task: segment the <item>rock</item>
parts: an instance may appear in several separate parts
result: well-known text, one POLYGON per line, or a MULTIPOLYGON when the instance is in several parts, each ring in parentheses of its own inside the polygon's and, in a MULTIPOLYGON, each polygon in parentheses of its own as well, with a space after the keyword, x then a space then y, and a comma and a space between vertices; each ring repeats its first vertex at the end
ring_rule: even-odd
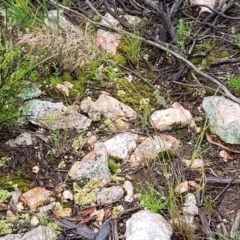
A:
POLYGON ((112 203, 117 201, 124 196, 124 191, 122 187, 118 186, 114 186, 112 187, 106 188, 102 188, 101 190, 97 192, 97 203, 102 205, 112 203))
POLYGON ((18 210, 17 205, 19 201, 19 199, 21 195, 22 194, 20 190, 17 190, 11 193, 12 196, 9 204, 10 208, 13 212, 15 212, 19 211, 19 208, 18 210))
POLYGON ((161 134, 151 137, 149 137, 140 144, 132 154, 128 160, 127 160, 130 164, 132 167, 136 167, 140 165, 145 165, 150 160, 157 158, 158 154, 161 152, 167 151, 171 151, 175 152, 179 147, 180 146, 180 142, 175 138, 169 135, 161 134))
POLYGON ((110 156, 117 157, 121 159, 126 160, 129 156, 130 153, 136 148, 137 144, 138 135, 128 132, 124 132, 126 133, 121 133, 110 139, 104 142, 105 145, 108 153, 110 156))
POLYGON ((23 101, 39 97, 42 93, 42 92, 38 87, 37 85, 31 82, 27 81, 22 81, 20 85, 21 92, 18 94, 17 95, 18 98, 23 101))
MULTIPOLYGON (((191 5, 206 5, 210 7, 210 8, 214 8, 216 1, 217 0, 192 0, 190 1, 191 5)), ((202 6, 200 6, 200 13, 204 12, 211 13, 212 11, 212 10, 206 7, 202 6)), ((219 3, 217 7, 220 11, 222 9, 219 9, 219 7, 223 2, 223 0, 219 0, 219 3)), ((225 7, 225 4, 224 5, 225 7)))
POLYGON ((174 126, 183 127, 189 125, 192 121, 193 119, 191 113, 187 110, 182 107, 179 103, 174 103, 172 108, 171 108, 164 110, 159 110, 154 112, 150 117, 150 122, 153 127, 159 129, 160 131, 171 130, 174 126))
POLYGON ((9 234, 3 237, 0 237, 0 240, 22 240, 22 235, 20 234, 9 234))
POLYGON ((202 105, 203 109, 204 109, 209 120, 210 129, 212 133, 216 134, 222 140, 227 143, 234 144, 240 144, 240 108, 239 104, 232 102, 232 101, 220 96, 212 96, 204 98, 202 105))
POLYGON ((39 223, 39 219, 35 216, 33 216, 30 221, 31 226, 34 227, 38 225, 39 223))
POLYGON ((146 210, 142 210, 132 215, 130 219, 126 221, 126 240, 153 240, 151 239, 160 240, 170 240, 170 238, 172 234, 172 228, 171 226, 164 217, 159 214, 155 213, 151 213, 150 211, 146 210))
POLYGON ((192 228, 196 228, 196 226, 194 222, 194 216, 197 215, 198 215, 198 208, 196 204, 197 204, 195 195, 191 193, 188 193, 185 198, 185 201, 182 208, 182 216, 180 213, 178 218, 171 220, 176 224, 178 224, 182 226, 184 224, 188 225, 188 227, 192 228))
POLYGON ((33 140, 32 136, 29 132, 25 132, 23 133, 16 137, 17 138, 13 140, 9 140, 6 144, 10 145, 12 147, 25 146, 29 146, 33 145, 33 140))
POLYGON ((45 202, 50 200, 50 196, 52 195, 52 192, 41 187, 37 187, 32 189, 31 189, 24 193, 20 198, 21 202, 22 201, 30 207, 30 209, 34 209, 39 206, 43 204, 45 202))
POLYGON ((47 213, 49 211, 53 211, 56 205, 56 202, 51 202, 51 203, 45 206, 39 207, 39 209, 38 209, 40 214, 43 215, 47 213))
POLYGON ((66 200, 73 200, 73 193, 69 190, 64 190, 63 194, 63 198, 66 200))
POLYGON ((133 190, 133 186, 131 182, 129 181, 125 181, 123 185, 123 187, 127 193, 127 195, 125 197, 125 201, 128 202, 132 202, 134 198, 133 190))
POLYGON ((94 150, 90 152, 80 161, 76 161, 71 168, 69 172, 69 176, 74 180, 88 179, 92 179, 96 181, 99 181, 105 184, 109 183, 111 180, 111 175, 108 166, 108 156, 107 151, 105 146, 103 142, 99 142, 94 145, 94 150))
MULTIPOLYGON (((107 53, 110 53, 115 55, 117 50, 117 47, 121 39, 121 34, 115 32, 109 31, 102 29, 98 29, 96 35, 96 41, 98 45, 102 47, 107 53)), ((119 21, 114 18, 110 13, 106 13, 104 16, 104 19, 103 18, 100 22, 100 24, 105 26, 109 28, 110 24, 116 27, 118 24, 119 26, 119 21), (106 18, 107 20, 106 22, 105 20, 106 18)))
POLYGON ((105 94, 101 94, 95 103, 95 107, 96 105, 101 111, 105 118, 108 118, 114 121, 120 118, 124 117, 130 120, 133 120, 137 118, 137 113, 130 107, 122 103, 116 99, 112 97, 105 94))
POLYGON ((91 120, 75 111, 64 106, 62 102, 54 103, 48 101, 34 100, 30 100, 24 104, 23 109, 23 116, 27 116, 27 120, 38 126, 46 127, 51 130, 62 129, 74 128, 83 129, 89 127, 91 123, 91 120))
POLYGON ((195 195, 191 193, 189 193, 185 196, 185 200, 183 208, 182 208, 184 213, 186 214, 193 215, 193 216, 198 215, 198 209, 195 195))
POLYGON ((186 166, 191 168, 192 169, 198 169, 196 170, 203 169, 204 167, 204 163, 203 159, 199 158, 195 158, 197 159, 190 160, 182 159, 182 161, 186 166))
POLYGON ((84 111, 82 112, 87 113, 90 119, 95 122, 96 121, 100 121, 101 119, 101 114, 102 116, 101 109, 99 109, 91 99, 84 99, 86 100, 82 100, 80 106, 81 111, 84 111))
POLYGON ((38 226, 37 228, 33 229, 30 231, 24 234, 24 235, 21 240, 50 240, 54 240, 56 239, 56 235, 51 229, 51 228, 44 226, 38 226))

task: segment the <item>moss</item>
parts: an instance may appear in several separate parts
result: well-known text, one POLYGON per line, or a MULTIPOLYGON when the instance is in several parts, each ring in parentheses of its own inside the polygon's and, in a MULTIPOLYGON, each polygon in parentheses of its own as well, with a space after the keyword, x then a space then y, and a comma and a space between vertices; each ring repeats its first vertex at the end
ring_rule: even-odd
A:
POLYGON ((108 161, 108 167, 111 173, 114 174, 118 173, 120 170, 120 166, 113 160, 115 159, 110 158, 108 161))
POLYGON ((30 187, 30 181, 26 179, 20 177, 6 176, 0 178, 0 187, 3 189, 10 190, 14 189, 18 189, 22 191, 23 192, 27 191, 30 187))
POLYGON ((151 87, 147 84, 140 81, 133 82, 129 82, 128 80, 122 78, 115 80, 114 84, 117 88, 118 90, 122 90, 127 93, 125 94, 121 94, 118 96, 116 96, 120 101, 133 107, 135 111, 139 111, 140 103, 141 99, 150 99, 150 102, 153 107, 156 103, 153 92, 153 88, 151 87))
POLYGON ((221 51, 220 53, 220 57, 223 58, 229 57, 229 52, 225 50, 226 51, 221 51))

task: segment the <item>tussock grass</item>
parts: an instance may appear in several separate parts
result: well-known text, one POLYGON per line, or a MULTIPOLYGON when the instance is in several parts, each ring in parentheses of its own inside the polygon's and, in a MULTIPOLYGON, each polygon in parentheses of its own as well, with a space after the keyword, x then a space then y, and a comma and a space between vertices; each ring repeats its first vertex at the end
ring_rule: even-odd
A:
POLYGON ((89 63, 96 58, 98 52, 97 47, 95 44, 95 41, 86 27, 84 30, 76 26, 62 16, 60 15, 58 20, 56 17, 45 19, 46 26, 32 28, 31 31, 25 34, 18 40, 17 44, 27 46, 33 49, 37 48, 45 50, 48 54, 54 58, 62 69, 73 71, 79 73, 82 66, 89 63))

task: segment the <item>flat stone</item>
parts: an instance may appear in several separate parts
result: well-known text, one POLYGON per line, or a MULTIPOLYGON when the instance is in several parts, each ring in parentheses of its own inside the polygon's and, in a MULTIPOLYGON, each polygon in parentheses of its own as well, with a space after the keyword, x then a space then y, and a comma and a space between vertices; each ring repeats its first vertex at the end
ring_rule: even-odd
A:
POLYGON ((20 200, 22 201, 30 207, 30 209, 34 209, 39 206, 43 204, 44 202, 49 201, 52 194, 52 192, 42 187, 36 187, 34 188, 29 190, 23 194, 21 195, 20 200))
POLYGON ((234 144, 240 144, 240 105, 225 98, 220 96, 212 96, 204 98, 202 105, 203 109, 204 109, 209 120, 210 129, 212 133, 217 135, 222 140, 227 143, 234 144))
POLYGON ((128 132, 124 132, 126 133, 122 133, 118 134, 114 137, 104 142, 105 145, 108 153, 110 156, 117 157, 121 159, 126 160, 129 156, 130 153, 136 148, 137 144, 138 135, 128 132))
POLYGON ((130 107, 122 103, 116 99, 112 97, 105 94, 101 94, 95 103, 95 107, 96 105, 101 111, 104 116, 105 117, 110 119, 114 121, 120 118, 124 117, 130 120, 133 120, 137 118, 137 113, 130 107))
POLYGON ((47 101, 35 100, 27 101, 23 107, 23 116, 27 116, 27 120, 38 126, 45 127, 52 130, 73 128, 82 129, 89 127, 91 123, 90 119, 80 114, 76 111, 72 109, 68 109, 68 108, 64 106, 62 102, 54 103, 47 101))
POLYGON ((3 237, 0 237, 0 240, 22 240, 22 235, 20 234, 9 234, 3 237))
POLYGON ((172 234, 172 227, 162 215, 155 213, 151 213, 150 211, 146 210, 142 210, 132 215, 130 219, 126 221, 126 240, 170 240, 170 238, 172 234))
POLYGON ((192 121, 193 119, 191 113, 187 110, 182 107, 179 103, 175 103, 174 102, 173 107, 168 109, 155 111, 150 117, 150 122, 153 127, 158 129, 161 131, 170 130, 174 127, 183 127, 189 125, 192 121))
POLYGON ((35 228, 28 232, 24 234, 24 235, 21 240, 50 240, 54 240, 56 239, 56 235, 51 229, 51 228, 44 226, 37 226, 39 227, 35 228))
POLYGON ((18 98, 23 101, 30 99, 36 98, 40 96, 42 93, 42 92, 38 87, 37 85, 31 82, 27 81, 22 81, 20 85, 21 92, 18 94, 17 95, 18 98))
POLYGON ((108 166, 108 156, 107 151, 105 146, 103 142, 99 142, 94 145, 94 150, 90 152, 80 161, 76 161, 72 166, 69 172, 69 176, 74 180, 88 179, 92 179, 96 181, 99 181, 105 184, 109 183, 111 180, 111 175, 108 166))
POLYGON ((136 167, 141 165, 145 165, 149 162, 148 161, 152 160, 156 158, 160 152, 169 151, 169 150, 174 152, 179 148, 180 144, 180 143, 176 138, 169 135, 164 134, 160 134, 152 137, 149 137, 145 140, 139 145, 137 147, 130 157, 127 161, 128 162, 129 162, 132 167, 136 167))
POLYGON ((31 133, 27 132, 23 132, 25 133, 22 133, 14 139, 12 140, 10 140, 6 143, 12 147, 25 146, 29 146, 33 145, 33 139, 31 133))
POLYGON ((118 186, 114 186, 112 187, 107 188, 103 188, 98 192, 97 193, 97 203, 100 204, 107 204, 112 203, 117 201, 124 196, 124 191, 122 187, 118 186))

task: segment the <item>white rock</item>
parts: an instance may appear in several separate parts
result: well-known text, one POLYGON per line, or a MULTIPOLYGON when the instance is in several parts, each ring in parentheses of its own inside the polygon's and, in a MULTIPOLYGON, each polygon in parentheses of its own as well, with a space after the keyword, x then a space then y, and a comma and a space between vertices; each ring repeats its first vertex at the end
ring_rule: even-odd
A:
POLYGON ((146 210, 142 210, 132 215, 130 219, 126 221, 126 240, 170 240, 170 238, 172 234, 172 228, 171 226, 164 217, 159 214, 155 213, 151 213, 150 211, 146 210))
POLYGON ((191 168, 192 169, 203 169, 204 167, 204 163, 203 159, 199 158, 195 158, 197 159, 191 160, 182 159, 182 162, 185 163, 186 166, 191 168))
POLYGON ((24 104, 23 109, 23 115, 28 116, 27 119, 28 120, 37 126, 46 127, 52 130, 60 129, 77 128, 81 129, 89 127, 91 123, 91 120, 84 116, 80 114, 76 111, 71 109, 68 110, 63 104, 62 102, 54 103, 48 101, 34 100, 30 100, 24 104))
POLYGON ((24 234, 23 238, 20 240, 47 240, 54 240, 56 239, 56 235, 51 229, 51 228, 43 226, 40 226, 24 234))
POLYGON ((124 193, 123 188, 119 186, 115 186, 107 188, 102 188, 101 190, 96 193, 97 197, 97 203, 100 204, 107 204, 112 203, 117 201, 121 198, 123 197, 124 193))
POLYGON ((104 116, 105 117, 110 119, 114 121, 122 117, 126 117, 128 119, 133 120, 137 118, 137 113, 130 107, 122 103, 116 99, 112 97, 105 94, 103 94, 99 96, 99 97, 95 103, 95 104, 101 111, 104 116))
POLYGON ((123 185, 123 187, 127 193, 127 195, 125 197, 125 201, 128 202, 132 202, 134 198, 133 195, 134 195, 133 192, 133 186, 131 182, 129 181, 125 181, 123 185))
POLYGON ((195 195, 191 193, 188 193, 185 198, 185 200, 183 208, 183 212, 187 214, 194 215, 192 216, 197 215, 198 215, 198 208, 196 204, 197 204, 195 195))
POLYGON ((33 145, 33 139, 31 134, 27 132, 23 132, 25 133, 22 133, 13 140, 9 140, 6 144, 10 145, 12 147, 25 146, 29 146, 33 145))
POLYGON ((89 179, 91 179, 102 182, 104 184, 108 184, 111 180, 111 175, 108 166, 108 156, 107 151, 105 146, 103 142, 99 142, 94 145, 94 150, 90 152, 80 161, 76 161, 72 166, 69 172, 69 176, 74 180, 89 179))
POLYGON ((186 224, 191 228, 196 228, 196 224, 194 221, 194 216, 197 215, 198 215, 198 208, 196 204, 197 204, 195 195, 191 193, 188 193, 186 196, 184 204, 182 210, 182 215, 179 214, 179 217, 172 220, 175 224, 180 224, 178 225, 186 224))
POLYGON ((226 143, 235 144, 240 144, 240 105, 220 96, 212 96, 208 97, 206 97, 203 101, 202 106, 205 111, 208 118, 211 132, 215 134, 220 137, 220 139, 226 142, 226 143))
MULTIPOLYGON (((114 32, 109 31, 102 29, 98 29, 96 35, 96 40, 97 44, 101 46, 107 53, 116 54, 117 48, 118 45, 121 39, 121 34, 114 32)), ((112 25, 116 27, 119 23, 110 13, 106 13, 104 16, 105 20, 106 18, 107 20, 106 22, 103 18, 99 23, 108 27, 112 25)))
POLYGON ((73 193, 69 190, 65 190, 63 193, 63 195, 64 199, 69 200, 67 199, 72 200, 73 200, 73 193))
POLYGON ((30 221, 31 226, 35 227, 36 226, 39 224, 39 221, 37 217, 35 216, 33 216, 30 221))
MULTIPOLYGON (((192 5, 198 4, 196 5, 206 5, 210 7, 211 8, 215 8, 214 7, 216 0, 192 0, 190 1, 192 5)), ((203 12, 207 12, 211 13, 213 11, 206 7, 202 7, 202 6, 200 8, 200 10, 201 8, 200 13, 203 12)), ((220 0, 219 3, 220 4, 224 1, 222 0, 220 0)))
POLYGON ((140 144, 132 154, 128 160, 127 160, 130 164, 133 168, 134 167, 147 164, 148 161, 156 158, 160 152, 162 152, 170 150, 174 152, 175 151, 179 148, 180 144, 180 142, 175 138, 169 135, 162 134, 158 134, 160 135, 149 137, 140 144))
POLYGON ((126 133, 121 133, 110 139, 104 142, 105 145, 108 153, 111 156, 117 157, 121 159, 126 160, 129 156, 130 153, 136 148, 137 144, 138 135, 128 132, 124 132, 126 133))
POLYGON ((92 121, 100 121, 101 119, 101 114, 102 116, 101 109, 99 109, 91 99, 85 99, 81 101, 80 108, 83 112, 87 113, 89 117, 92 121))
POLYGON ((38 208, 40 215, 45 214, 49 211, 55 210, 54 209, 56 205, 56 202, 51 202, 51 203, 45 206, 41 207, 38 208))
POLYGON ((0 237, 0 240, 22 240, 22 235, 20 234, 9 234, 3 237, 0 237))
POLYGON ((172 104, 174 108, 170 108, 165 110, 159 110, 154 112, 150 117, 150 122, 153 127, 158 129, 161 131, 170 130, 174 127, 183 127, 187 125, 192 124, 191 123, 193 119, 191 113, 187 110, 182 107, 179 103, 172 104))

